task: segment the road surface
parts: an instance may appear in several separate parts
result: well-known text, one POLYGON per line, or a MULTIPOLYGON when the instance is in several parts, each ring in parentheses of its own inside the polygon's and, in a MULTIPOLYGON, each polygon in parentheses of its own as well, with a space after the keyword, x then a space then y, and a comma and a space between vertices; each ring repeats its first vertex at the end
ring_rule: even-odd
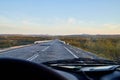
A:
POLYGON ((9 58, 13 58, 22 59, 38 63, 49 61, 58 60, 70 59, 82 57, 87 58, 94 58, 96 59, 100 57, 98 57, 92 53, 84 51, 80 49, 66 44, 62 41, 55 39, 57 40, 53 40, 51 41, 38 44, 36 44, 29 46, 21 48, 13 49, 14 50, 5 51, 0 53, 0 58, 4 57, 5 59, 5 57, 9 58))

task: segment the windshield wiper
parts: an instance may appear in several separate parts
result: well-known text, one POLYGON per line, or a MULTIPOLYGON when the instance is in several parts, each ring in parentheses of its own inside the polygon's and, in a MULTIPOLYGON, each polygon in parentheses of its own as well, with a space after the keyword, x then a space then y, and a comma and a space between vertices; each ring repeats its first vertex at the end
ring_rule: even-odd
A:
MULTIPOLYGON (((51 65, 49 65, 51 67, 55 69, 64 70, 64 71, 74 71, 74 72, 100 72, 101 71, 102 72, 102 71, 106 71, 107 72, 107 71, 114 71, 114 70, 118 70, 117 68, 120 68, 120 65, 96 65, 96 66, 95 65, 86 65, 86 66, 85 65, 65 65, 65 64, 63 65, 63 64, 51 64, 51 65)), ((119 70, 120 70, 120 69, 119 70)))
POLYGON ((86 71, 84 72, 91 71, 110 71, 114 70, 119 67, 120 67, 118 63, 108 60, 98 59, 93 59, 85 58, 81 58, 79 59, 72 59, 62 60, 50 61, 42 63, 48 66, 51 67, 52 67, 56 69, 64 70, 71 71, 79 71, 77 72, 82 71, 86 71))
POLYGON ((94 72, 99 71, 112 71, 116 70, 116 68, 120 67, 120 65, 108 65, 104 66, 98 66, 94 67, 96 66, 92 67, 84 67, 80 69, 80 71, 89 72, 90 72, 93 71, 91 72, 96 71, 94 72))
POLYGON ((101 59, 96 59, 84 58, 81 58, 77 59, 71 59, 63 60, 49 61, 42 64, 44 64, 50 66, 55 66, 53 65, 58 66, 96 66, 109 65, 120 65, 118 63, 113 61, 101 59))

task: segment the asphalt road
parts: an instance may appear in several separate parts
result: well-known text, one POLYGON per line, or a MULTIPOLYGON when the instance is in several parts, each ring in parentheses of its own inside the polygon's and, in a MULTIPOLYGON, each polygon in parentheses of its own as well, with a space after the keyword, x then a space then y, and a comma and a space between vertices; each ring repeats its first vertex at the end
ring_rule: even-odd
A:
POLYGON ((96 59, 100 57, 98 57, 92 53, 84 51, 81 49, 65 44, 63 42, 59 40, 53 40, 51 41, 38 44, 33 44, 32 46, 22 47, 24 48, 19 48, 7 51, 5 51, 0 53, 0 58, 2 57, 6 58, 4 57, 11 58, 15 58, 27 60, 38 63, 49 61, 58 60, 70 59, 82 57, 87 58, 94 58, 96 59))

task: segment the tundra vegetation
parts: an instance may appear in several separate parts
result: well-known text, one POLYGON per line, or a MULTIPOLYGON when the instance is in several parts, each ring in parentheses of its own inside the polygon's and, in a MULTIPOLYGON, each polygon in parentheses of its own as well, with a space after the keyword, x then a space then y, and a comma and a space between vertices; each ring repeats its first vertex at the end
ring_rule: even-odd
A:
POLYGON ((112 60, 120 61, 120 37, 119 35, 117 36, 86 36, 88 37, 82 36, 65 36, 67 37, 61 36, 60 39, 64 41, 65 41, 65 42, 70 44, 71 45, 81 48, 84 50, 92 52, 99 56, 112 60))
POLYGON ((34 41, 39 41, 46 40, 50 40, 51 38, 50 37, 40 36, 26 36, 18 35, 10 36, 12 35, 6 36, 7 35, 3 36, 0 36, 0 48, 5 48, 15 46, 23 45, 30 44, 34 43, 34 41))

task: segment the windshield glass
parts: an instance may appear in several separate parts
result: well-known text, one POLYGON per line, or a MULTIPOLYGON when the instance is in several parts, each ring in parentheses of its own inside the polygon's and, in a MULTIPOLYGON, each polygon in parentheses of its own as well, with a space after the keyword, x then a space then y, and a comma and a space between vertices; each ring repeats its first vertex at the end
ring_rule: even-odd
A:
MULTIPOLYGON (((41 63, 51 61, 55 61, 60 62, 57 60, 66 60, 68 61, 61 61, 69 64, 68 60, 72 60, 70 63, 75 63, 75 59, 77 59, 77 63, 79 62, 85 64, 97 64, 95 60, 100 61, 100 60, 108 62, 110 62, 106 60, 109 60, 120 63, 120 15, 120 1, 118 0, 64 0, 0 0, 0 58, 14 58, 26 60, 31 61, 37 63, 41 63), (83 58, 85 58, 85 63, 83 59, 83 58)), ((111 63, 109 64, 113 64, 115 63, 111 63)))

